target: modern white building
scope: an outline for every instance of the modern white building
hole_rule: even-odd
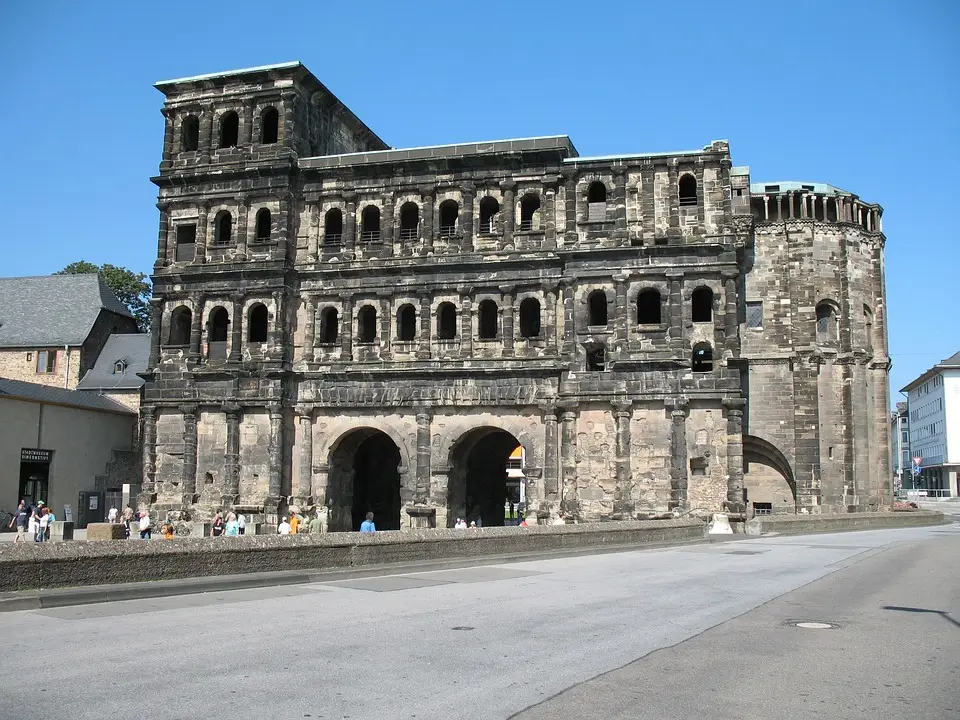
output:
[[[909,420],[907,402],[897,402],[895,411],[891,413],[890,437],[891,441],[891,466],[893,474],[893,487],[897,491],[913,489],[915,477],[912,471],[913,465],[910,453]]]
[[[928,495],[951,497],[960,495],[958,476],[960,472],[960,351],[940,362],[901,390],[908,396],[910,451],[911,458],[920,458],[921,474],[915,478],[916,487],[927,490]]]

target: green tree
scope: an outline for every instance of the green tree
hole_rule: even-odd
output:
[[[79,261],[70,264],[55,274],[59,275],[72,274],[87,274],[98,273],[104,281],[114,292],[123,304],[127,306],[135,319],[141,332],[146,332],[150,330],[151,315],[149,301],[152,294],[152,286],[147,276],[142,273],[136,273],[128,269],[107,264],[100,266],[84,261]]]

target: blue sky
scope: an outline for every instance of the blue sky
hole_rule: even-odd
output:
[[[0,13],[0,89],[6,105],[0,116],[0,211],[5,219],[0,276],[48,274],[73,261],[109,262],[149,273],[154,259],[158,221],[156,190],[148,178],[157,172],[162,142],[161,94],[151,87],[157,80],[299,59],[390,145],[395,147],[568,133],[582,155],[699,148],[714,139],[730,139],[735,164],[750,164],[753,180],[827,181],[884,206],[892,391],[960,348],[960,314],[955,295],[960,259],[955,182],[959,151],[960,4],[954,0],[777,3],[631,2],[312,2],[45,2],[4,3]]]

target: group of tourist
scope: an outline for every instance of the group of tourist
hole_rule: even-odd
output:
[[[305,533],[314,534],[318,534],[322,532],[322,522],[320,516],[319,510],[315,511],[312,518],[308,520],[302,516],[298,509],[290,507],[289,516],[283,516],[277,528],[277,533],[281,535],[303,534]]]
[[[52,510],[46,506],[43,500],[39,500],[33,505],[28,505],[25,500],[21,500],[15,513],[9,524],[9,528],[16,527],[16,536],[13,542],[25,542],[28,538],[35,542],[43,542],[50,540],[50,529],[56,518]]]

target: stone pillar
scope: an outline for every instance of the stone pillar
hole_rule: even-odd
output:
[[[554,357],[557,353],[557,333],[558,329],[557,320],[557,288],[554,284],[542,287],[545,294],[544,333],[546,340],[546,352]]]
[[[242,120],[242,125],[239,139],[241,144],[248,147],[253,144],[254,115],[255,103],[253,99],[244,100]]]
[[[472,356],[473,339],[472,316],[472,298],[470,294],[470,289],[462,287],[457,288],[461,298],[461,309],[460,320],[461,324],[460,335],[460,349],[461,357],[468,358]]]
[[[565,247],[571,248],[576,245],[578,240],[577,225],[577,178],[575,172],[571,171],[564,174],[564,190],[565,229],[564,236]]]
[[[155,267],[159,268],[170,264],[168,253],[169,229],[169,215],[170,203],[162,202],[156,204],[160,212],[160,219],[158,237],[157,259],[155,262]]]
[[[313,443],[313,407],[306,405],[298,405],[296,409],[299,427],[300,463],[299,462],[298,485],[296,492],[297,499],[305,504],[311,504],[312,489]]]
[[[296,206],[293,194],[288,192],[281,196],[279,200],[278,223],[278,243],[276,253],[271,255],[276,259],[288,259],[290,256],[290,237],[293,224],[291,216]]]
[[[214,112],[212,103],[207,103],[202,106],[199,119],[200,123],[200,135],[199,139],[200,163],[210,163],[213,140],[213,134]]]
[[[353,305],[352,296],[348,295],[343,298],[343,313],[340,322],[340,332],[341,348],[340,361],[345,362],[352,361],[353,311]]]
[[[309,294],[305,296],[305,315],[304,338],[302,358],[306,362],[313,362],[314,358],[315,335],[316,315],[316,307],[317,299],[315,295]]]
[[[166,108],[162,108],[161,112],[164,117],[164,131],[162,160],[160,164],[160,173],[168,171],[172,168],[172,164],[174,128],[174,120],[172,112]]]
[[[747,402],[740,398],[731,398],[723,401],[727,417],[727,469],[728,473],[727,502],[725,510],[731,513],[745,513],[745,507],[743,498],[744,476],[743,449],[743,409]]]
[[[209,203],[202,203],[198,209],[198,219],[194,263],[205,263],[206,257],[206,249],[211,231],[211,221],[209,217]]]
[[[559,492],[558,423],[555,405],[544,405],[540,407],[544,424],[544,439],[543,500],[553,503],[557,502]]]
[[[148,495],[155,493],[156,451],[156,421],[157,417],[156,408],[152,406],[142,406],[140,412],[143,421],[142,440],[142,483],[141,492]]]
[[[614,191],[615,213],[615,228],[613,234],[615,244],[619,246],[625,246],[629,245],[629,240],[627,228],[626,183],[627,166],[619,165],[613,168],[615,186]]]
[[[503,235],[502,239],[503,247],[511,246],[513,243],[513,235],[515,228],[515,194],[516,182],[510,180],[499,183],[503,194]]]
[[[392,356],[392,338],[393,322],[391,302],[391,296],[389,292],[384,291],[377,294],[380,300],[378,313],[380,322],[379,341],[379,355],[381,359],[390,359]]]
[[[736,280],[737,276],[735,272],[721,272],[724,283],[725,309],[725,345],[728,352],[734,357],[739,356],[740,345],[739,338],[739,328],[737,314],[737,295]]]
[[[564,408],[561,417],[562,426],[561,431],[561,442],[560,446],[561,456],[562,489],[561,510],[575,517],[579,517],[579,501],[577,481],[576,462],[577,435],[576,424],[576,412],[568,406]]]
[[[429,359],[431,355],[431,296],[427,293],[422,293],[419,297],[420,302],[419,317],[420,323],[419,336],[419,346],[417,354],[417,359]]]
[[[706,193],[704,183],[704,164],[702,159],[696,159],[694,173],[697,185],[697,209],[698,217],[695,232],[703,235],[706,231],[706,222],[705,209]]]
[[[462,194],[462,214],[460,220],[460,228],[462,236],[461,245],[461,253],[468,253],[473,252],[473,227],[474,199],[475,187],[473,183],[464,183],[461,190]]]
[[[392,194],[388,194],[383,196],[382,200],[383,210],[381,221],[381,235],[383,243],[382,257],[392,257],[394,249],[393,245],[394,217],[394,200]]]
[[[239,209],[236,236],[236,246],[234,258],[237,260],[247,260],[247,249],[249,241],[249,220],[248,222],[250,197],[245,195],[237,195],[236,200]]]
[[[285,353],[284,332],[284,319],[283,292],[280,290],[273,290],[272,295],[274,310],[274,320],[272,328],[268,331],[269,345],[270,358],[282,359]]]
[[[432,186],[424,186],[419,189],[421,195],[422,209],[422,231],[421,235],[423,243],[420,254],[424,256],[433,255],[434,231],[434,196],[435,188]]]
[[[223,505],[234,505],[238,503],[239,497],[240,425],[240,408],[235,402],[224,403],[222,410],[225,414],[226,428],[226,443],[224,469],[224,485],[225,491],[223,499]]]
[[[680,228],[679,205],[678,170],[676,159],[668,163],[668,186],[666,189],[666,194],[668,213],[668,226],[667,235],[669,244],[682,244],[682,232]]]
[[[514,311],[513,304],[514,300],[513,293],[515,288],[511,286],[503,286],[499,288],[502,294],[502,335],[503,357],[512,357],[514,354]]]
[[[198,362],[201,354],[202,324],[202,320],[204,305],[204,297],[201,293],[190,296],[194,307],[192,318],[189,352],[194,362]]]
[[[631,490],[632,477],[631,472],[631,437],[630,424],[632,417],[632,406],[630,402],[613,402],[612,407],[616,430],[615,443],[615,465],[616,483],[614,495],[613,519],[633,519],[634,508]]]
[[[193,404],[186,404],[178,407],[182,415],[184,424],[183,447],[183,459],[181,481],[181,486],[184,505],[193,504],[196,492],[197,446],[197,420],[198,406]]]
[[[555,250],[557,246],[556,233],[556,219],[555,215],[556,203],[556,196],[559,178],[556,176],[551,176],[543,178],[543,204],[541,210],[542,220],[542,226],[544,234],[543,240],[542,249],[547,250]]]
[[[231,326],[231,344],[229,358],[229,362],[238,363],[242,361],[242,343],[243,335],[242,331],[243,325],[242,321],[244,296],[240,293],[236,293],[231,296],[232,303]]]
[[[431,473],[431,426],[432,416],[427,408],[418,408],[416,416],[417,428],[417,436],[416,477],[414,497],[414,504],[425,504],[429,502]]]
[[[307,260],[311,263],[317,263],[319,256],[319,206],[317,202],[312,202],[309,206],[309,224],[307,240]]]
[[[343,194],[343,198],[345,202],[345,207],[343,215],[343,257],[349,261],[355,258],[356,215],[356,204],[357,196],[356,192],[348,191]]]
[[[670,469],[671,481],[671,494],[670,509],[686,509],[687,505],[688,477],[688,457],[686,435],[686,428],[687,406],[685,401],[676,400],[666,406],[672,422],[671,429],[671,465]]]
[[[801,206],[801,219],[806,219],[811,216],[808,213],[808,195],[805,194],[800,196]]]
[[[789,219],[796,219],[795,198],[795,193],[791,191],[788,195],[789,211]]]
[[[159,298],[150,298],[151,314],[151,343],[150,354],[148,362],[148,370],[153,370],[160,364],[160,349],[162,341],[162,315],[163,301]]]
[[[280,124],[278,129],[280,133],[279,141],[284,148],[296,151],[295,145],[297,138],[295,123],[297,98],[297,94],[292,90],[288,90],[283,92],[281,100],[283,106],[279,108],[280,114]]]
[[[675,356],[683,353],[685,346],[683,330],[683,318],[682,273],[675,273],[667,272],[666,276],[669,282],[669,304],[668,308],[669,318],[669,345]]]
[[[628,275],[613,275],[615,295],[614,308],[614,336],[615,358],[626,356],[628,349],[628,324],[630,313],[627,297],[627,284],[629,279]]]
[[[280,498],[282,477],[283,423],[282,407],[275,403],[268,406],[270,422],[270,434],[268,450],[269,462],[268,496],[272,500]]]
[[[641,166],[641,178],[638,190],[638,197],[640,205],[640,212],[642,219],[643,244],[655,244],[657,232],[656,223],[655,178],[655,167],[651,161],[646,161]]]

